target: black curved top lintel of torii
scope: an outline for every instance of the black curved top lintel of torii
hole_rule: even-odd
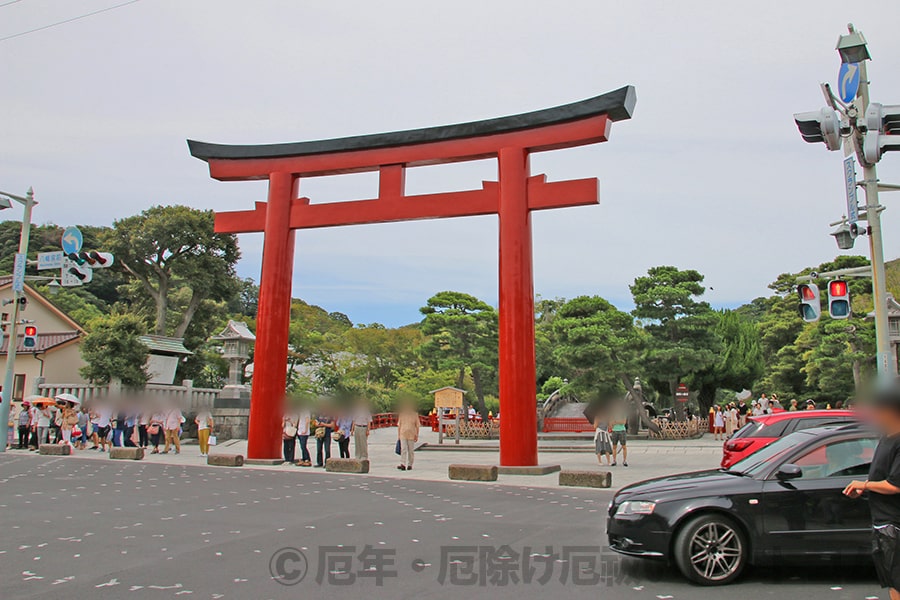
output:
[[[605,114],[613,121],[630,119],[636,102],[634,86],[625,86],[617,90],[570,104],[515,115],[465,123],[410,130],[304,142],[251,145],[227,145],[188,140],[191,155],[204,161],[217,160],[265,159],[316,155],[363,150],[370,150],[461,139],[519,131],[576,121]]]

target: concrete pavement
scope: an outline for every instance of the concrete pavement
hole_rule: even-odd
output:
[[[486,597],[517,600],[563,594],[567,597],[646,600],[717,599],[722,597],[857,600],[880,597],[870,571],[808,565],[778,569],[753,569],[728,589],[690,586],[669,566],[620,557],[605,550],[605,509],[612,491],[427,481],[415,470],[400,477],[340,475],[299,468],[216,468],[197,465],[189,452],[140,462],[46,456],[17,452],[0,455],[0,598],[52,600],[77,598],[154,600],[162,598],[256,599],[275,598],[439,598]]]

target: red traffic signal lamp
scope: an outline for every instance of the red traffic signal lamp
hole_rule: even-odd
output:
[[[850,317],[852,312],[850,302],[849,287],[846,281],[842,280],[832,280],[828,286],[828,304],[830,316],[835,319],[846,319]]]
[[[800,300],[799,311],[802,319],[806,322],[815,322],[819,320],[821,315],[821,309],[820,292],[817,285],[810,283],[798,284],[798,295]]]
[[[29,325],[24,328],[23,348],[27,350],[35,350],[37,347],[37,342],[38,332],[36,327],[32,325]]]

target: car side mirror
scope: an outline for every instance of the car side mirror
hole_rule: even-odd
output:
[[[800,466],[793,464],[785,464],[780,467],[776,473],[776,478],[780,481],[786,481],[802,477],[802,470]]]

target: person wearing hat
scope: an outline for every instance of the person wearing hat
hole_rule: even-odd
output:
[[[810,399],[809,398],[806,402],[806,410],[814,410],[816,409],[816,405],[814,400]]]
[[[22,407],[17,416],[18,434],[18,449],[27,449],[31,429],[30,425],[33,416],[32,409],[30,402],[24,400]]]
[[[868,498],[873,528],[873,558],[881,587],[890,589],[890,599],[900,600],[900,389],[895,383],[891,388],[881,390],[874,395],[871,404],[873,420],[883,435],[879,442],[871,462],[867,479],[863,481],[852,481],[842,492],[849,498],[858,499],[865,493]]]

